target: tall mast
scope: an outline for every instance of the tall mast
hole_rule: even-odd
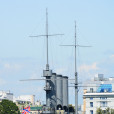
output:
[[[76,46],[77,48],[76,39],[76,21],[75,24],[75,114],[78,114],[78,78],[76,64]]]
[[[75,24],[75,74],[77,72],[76,63],[76,21]]]
[[[77,46],[80,47],[89,47],[91,46],[87,46],[77,45],[76,37],[76,21],[75,24],[75,38],[74,36],[75,40],[75,43],[72,45],[60,45],[63,46],[71,46],[75,47],[75,51],[74,49],[75,53],[74,51],[75,55],[75,63],[74,67],[75,67],[74,69],[75,73],[75,83],[73,84],[76,84],[72,87],[75,87],[75,114],[78,114],[78,76],[76,62],[76,58],[77,60],[76,55],[76,48]]]
[[[48,12],[46,7],[46,37],[47,41],[46,39],[47,43],[47,59],[46,70],[49,70],[49,66],[48,55]]]
[[[80,47],[90,47],[92,46],[87,46],[77,45],[76,35],[76,20],[75,23],[75,46],[74,44],[75,50],[75,114],[78,114],[78,75],[77,71],[76,58],[77,60],[76,55],[77,55],[76,52],[77,51],[76,48],[77,46]]]
[[[80,45],[77,45],[76,40],[76,21],[75,23],[75,38],[74,36],[75,40],[75,43],[72,45],[60,45],[63,46],[71,46],[75,47],[75,51],[74,49],[75,53],[74,51],[75,55],[75,62],[74,66],[75,76],[75,83],[73,84],[76,84],[72,87],[75,87],[75,114],[78,114],[78,81],[77,74],[76,61],[76,47]]]

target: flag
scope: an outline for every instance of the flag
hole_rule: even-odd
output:
[[[29,106],[25,108],[24,107],[22,114],[25,114],[30,113],[30,106]]]

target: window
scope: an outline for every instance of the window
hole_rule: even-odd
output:
[[[93,97],[90,97],[90,100],[93,100]]]
[[[90,110],[90,114],[93,114],[93,110]]]
[[[103,110],[103,113],[106,114],[107,111],[105,110]]]
[[[90,88],[90,92],[93,93],[93,88]]]
[[[93,102],[90,102],[90,107],[93,107]]]
[[[107,102],[103,101],[101,103],[100,101],[100,106],[103,107],[107,107]]]
[[[100,97],[100,99],[107,99],[107,97]]]

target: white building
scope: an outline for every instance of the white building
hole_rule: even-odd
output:
[[[14,102],[24,102],[22,103],[28,102],[32,104],[33,105],[35,105],[35,95],[22,95],[17,98],[14,98]]]
[[[38,99],[35,103],[35,105],[40,106],[41,106],[41,101],[39,100]]]
[[[104,78],[103,74],[99,74],[95,76],[94,79],[87,82],[86,82],[85,86],[87,87],[84,89],[83,100],[83,114],[96,114],[97,107],[98,108],[100,108],[105,111],[106,108],[108,107],[114,109],[114,77],[112,78],[113,77],[109,78]]]
[[[5,99],[13,101],[13,93],[10,93],[10,91],[6,92],[4,91],[0,91],[0,100],[1,102],[4,98]]]

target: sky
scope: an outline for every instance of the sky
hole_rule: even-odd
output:
[[[10,91],[16,96],[22,95],[33,94],[36,96],[36,100],[41,100],[41,102],[45,102],[45,91],[43,90],[45,83],[44,81],[38,81],[22,82],[19,80],[26,79],[42,78],[43,70],[46,66],[46,38],[44,37],[32,38],[28,36],[35,35],[45,35],[46,31],[46,8],[48,8],[48,14],[49,34],[64,34],[63,36],[59,36],[49,37],[49,61],[50,69],[59,74],[66,75],[70,78],[74,78],[74,47],[62,47],[59,45],[70,44],[74,44],[75,26],[75,20],[76,22],[76,32],[77,44],[82,45],[93,46],[88,48],[77,48],[77,67],[78,77],[79,83],[83,83],[89,80],[95,76],[95,74],[102,73],[106,77],[114,77],[114,70],[113,72],[114,64],[114,45],[113,47],[114,39],[114,6],[114,0],[71,0],[73,1],[65,0],[54,0],[56,1],[48,0],[5,0],[7,1],[0,0],[0,90],[6,91]],[[73,96],[73,97],[69,97],[69,103],[75,104],[74,103],[74,88],[69,88],[69,96]],[[79,93],[79,104],[82,104],[82,100],[83,88],[80,88]]]

